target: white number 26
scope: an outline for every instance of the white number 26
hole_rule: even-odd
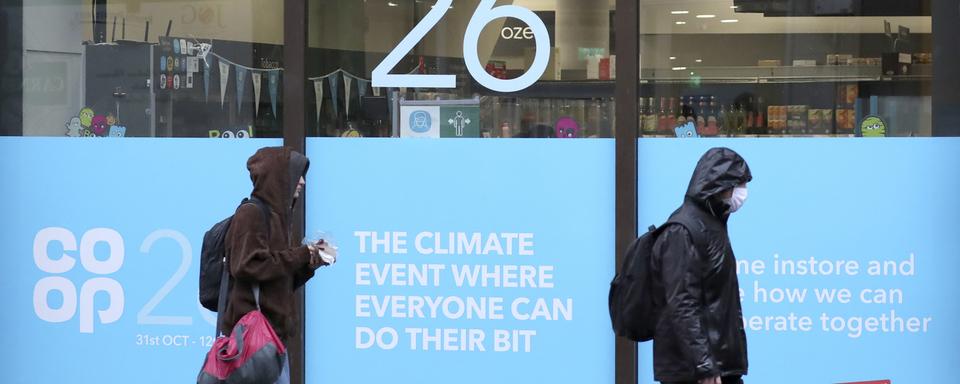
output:
[[[468,23],[463,42],[463,57],[469,73],[479,84],[489,89],[500,92],[515,92],[526,88],[535,83],[545,71],[549,61],[550,45],[548,32],[542,20],[528,9],[514,5],[494,6],[496,0],[482,0]],[[527,24],[531,29],[535,38],[536,52],[532,66],[521,76],[514,79],[497,79],[486,72],[477,52],[481,32],[486,25],[499,18],[516,18]],[[373,87],[447,88],[456,88],[456,75],[429,75],[393,74],[389,73],[416,44],[436,25],[449,9],[453,0],[438,0],[432,9],[396,47],[386,57],[372,72]]]

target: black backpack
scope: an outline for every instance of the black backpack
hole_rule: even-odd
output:
[[[227,265],[227,256],[225,248],[225,238],[233,219],[233,215],[215,224],[204,235],[201,249],[199,283],[199,299],[204,308],[218,313],[225,304],[229,284],[229,269]],[[242,201],[240,205],[251,203],[257,205],[261,210],[265,219],[268,237],[270,236],[269,213],[269,207],[257,198],[251,197]],[[219,302],[223,298],[223,303]]]
[[[652,278],[650,270],[653,246],[662,230],[670,224],[678,224],[690,229],[687,225],[677,221],[669,221],[658,228],[651,225],[647,232],[634,241],[628,248],[620,269],[611,282],[608,300],[609,312],[613,329],[616,335],[635,341],[641,342],[653,339],[659,317],[659,310],[654,303]],[[696,235],[692,235],[695,243],[699,243]]]

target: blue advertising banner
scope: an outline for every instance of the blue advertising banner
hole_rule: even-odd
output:
[[[307,233],[323,230],[339,247],[339,263],[320,270],[308,286],[306,349],[307,383],[495,383],[608,383],[614,381],[613,339],[605,300],[614,268],[614,144],[612,140],[488,140],[468,139],[453,141],[315,139],[306,141],[312,167],[308,175]]]
[[[743,155],[754,174],[746,204],[729,219],[729,233],[737,259],[750,361],[749,383],[830,383],[890,380],[894,383],[927,383],[952,381],[960,359],[955,346],[960,337],[960,302],[954,297],[960,286],[957,276],[960,266],[960,199],[956,197],[960,182],[956,168],[960,161],[960,140],[952,138],[873,140],[801,139],[669,140],[639,140],[639,228],[661,224],[681,202],[697,160],[709,147],[726,146]],[[652,382],[651,343],[643,343],[640,356],[641,382]]]
[[[212,225],[230,215],[252,188],[245,164],[248,157],[259,147],[281,144],[279,140],[140,139],[0,138],[0,162],[2,229],[0,233],[0,266],[5,273],[0,285],[6,304],[0,324],[5,331],[4,383],[119,383],[124,382],[193,383],[213,338],[215,315],[198,305],[199,253],[203,234]]]

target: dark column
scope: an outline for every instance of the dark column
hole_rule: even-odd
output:
[[[284,145],[305,154],[306,112],[305,95],[306,91],[305,62],[305,54],[307,43],[307,0],[284,0],[284,25],[283,70],[282,77],[283,133]],[[304,371],[305,297],[303,287],[297,293],[297,304],[301,327],[298,338],[288,341],[291,370],[291,384],[302,384],[305,380]],[[293,220],[293,239],[302,239],[305,228],[304,213],[305,204],[301,203],[297,205]],[[304,202],[307,192],[304,191]]]
[[[0,3],[0,136],[19,136],[23,134],[23,121],[22,117],[23,105],[23,67],[23,15],[22,0],[5,0]]]
[[[960,34],[960,4],[955,0],[932,0],[933,62],[933,70],[934,74],[933,85],[932,107],[933,119],[932,126],[933,136],[960,136],[960,45],[957,38]]]
[[[638,0],[616,0],[615,27],[617,79],[615,85],[616,121],[615,145],[616,149],[616,256],[617,269],[622,263],[622,256],[632,240],[636,239],[637,229],[637,140],[639,65],[639,19]],[[616,384],[633,384],[637,382],[638,362],[636,343],[617,337],[615,348],[615,361],[616,365],[615,380]]]

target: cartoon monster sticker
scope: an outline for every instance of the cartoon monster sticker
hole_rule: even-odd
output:
[[[240,128],[235,131],[231,130],[208,130],[208,138],[220,138],[231,139],[236,138],[240,139],[253,138],[252,130],[252,126],[247,128]]]
[[[118,121],[117,120],[113,115],[112,113],[108,113],[108,114],[106,117],[107,124],[111,126],[116,125]]]
[[[886,137],[886,128],[885,123],[880,117],[872,115],[867,115],[863,120],[860,125],[861,133],[863,137]]]
[[[83,129],[81,125],[80,118],[78,117],[72,117],[65,125],[67,131],[66,135],[70,137],[78,137],[82,136],[82,131]]]
[[[109,131],[109,137],[123,137],[125,136],[126,128],[125,126],[111,125]]]
[[[675,128],[676,137],[681,138],[696,138],[700,137],[696,130],[695,126],[693,122],[688,122],[684,124],[676,127]]]
[[[555,128],[556,138],[575,138],[579,136],[580,127],[578,123],[573,118],[569,117],[561,117],[557,122]]]
[[[90,128],[94,136],[103,137],[107,135],[109,126],[105,117],[101,115],[98,115],[93,117]]]
[[[340,135],[340,137],[347,138],[359,138],[364,136],[357,130],[351,127]]]
[[[82,108],[78,115],[80,120],[81,126],[88,128],[91,126],[93,117],[94,117],[94,111],[90,108]]]

